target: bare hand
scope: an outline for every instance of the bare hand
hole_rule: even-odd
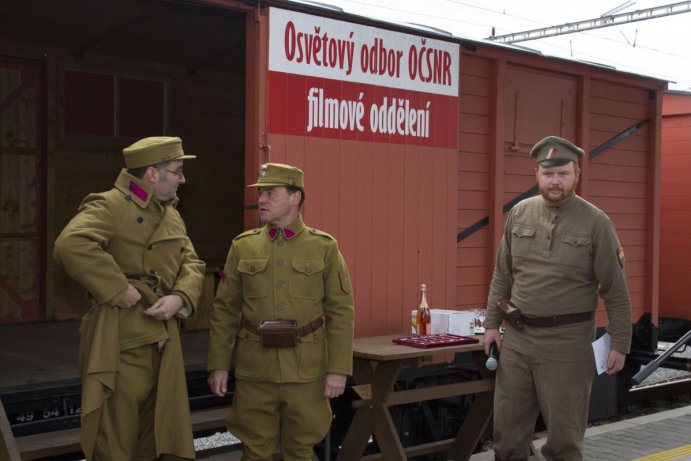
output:
[[[129,308],[135,305],[139,302],[141,298],[141,294],[139,292],[135,287],[129,284],[127,290],[123,298],[117,304],[118,307],[123,308]]]
[[[607,369],[606,371],[607,375],[614,375],[624,367],[626,355],[616,350],[612,349],[609,354],[607,364]]]
[[[160,320],[168,320],[180,310],[184,303],[181,297],[175,294],[171,294],[158,299],[153,305],[143,311],[145,314]]]
[[[489,357],[489,348],[492,343],[496,343],[498,352],[501,348],[501,335],[498,329],[486,329],[484,333],[484,344],[485,354]]]
[[[228,370],[212,370],[210,373],[207,381],[210,387],[211,392],[215,395],[219,397],[224,397],[227,391]]]
[[[339,396],[344,393],[347,377],[344,375],[332,373],[326,375],[325,381],[325,385],[324,396],[328,398],[334,398]]]

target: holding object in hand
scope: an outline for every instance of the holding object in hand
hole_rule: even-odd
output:
[[[498,364],[498,358],[499,354],[496,342],[492,342],[489,347],[489,356],[486,362],[486,368],[491,371],[497,370]]]

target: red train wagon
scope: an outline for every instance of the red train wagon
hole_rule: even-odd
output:
[[[611,67],[546,56],[524,47],[508,46],[455,36],[420,26],[381,22],[325,6],[291,1],[196,0],[163,2],[155,0],[24,0],[0,5],[0,323],[14,325],[77,319],[86,311],[83,293],[51,259],[52,242],[88,192],[108,190],[122,164],[121,149],[140,137],[156,134],[179,135],[196,160],[185,165],[187,182],[181,190],[180,208],[200,257],[208,262],[209,271],[199,319],[187,328],[204,329],[217,275],[233,236],[258,224],[254,194],[244,186],[255,181],[261,162],[290,162],[306,171],[305,222],[335,235],[350,268],[356,301],[356,337],[409,332],[411,309],[417,305],[419,284],[426,283],[431,308],[483,309],[506,212],[518,198],[529,195],[535,179],[529,148],[547,134],[569,138],[586,150],[578,193],[612,216],[626,253],[626,270],[635,321],[647,319],[637,331],[641,347],[653,350],[660,314],[660,197],[662,102],[668,83],[652,77],[622,72]],[[598,310],[598,325],[607,323],[603,307]]]
[[[527,152],[535,141],[550,133],[571,139],[592,153],[584,162],[579,193],[612,216],[625,247],[634,321],[647,312],[657,324],[659,285],[659,192],[662,96],[667,82],[598,65],[548,57],[528,49],[454,37],[420,27],[379,22],[330,9],[283,1],[255,2],[208,0],[162,4],[153,1],[71,0],[58,4],[29,1],[3,5],[0,51],[3,95],[2,174],[2,280],[0,302],[3,323],[78,318],[85,309],[78,290],[49,257],[55,237],[87,192],[109,188],[121,163],[120,150],[139,136],[164,132],[183,136],[186,148],[198,154],[198,160],[191,163],[181,206],[200,255],[213,267],[220,266],[232,236],[258,223],[253,194],[245,190],[264,161],[290,162],[304,168],[309,199],[304,210],[306,222],[334,234],[352,270],[357,308],[357,336],[406,331],[421,283],[428,283],[431,306],[458,309],[483,307],[507,204],[533,186],[532,164]],[[47,18],[66,18],[60,27]]]

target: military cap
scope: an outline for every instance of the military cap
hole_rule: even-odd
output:
[[[181,138],[177,137],[158,136],[144,138],[123,149],[123,154],[126,166],[128,169],[144,167],[173,160],[183,160],[196,158],[196,155],[186,155],[183,150]]]
[[[535,144],[529,154],[536,159],[536,163],[544,167],[548,167],[564,165],[571,161],[576,162],[585,155],[584,151],[576,145],[565,139],[554,136],[548,136]]]
[[[262,187],[285,186],[294,186],[304,190],[304,183],[303,172],[299,168],[284,164],[274,163],[266,163],[261,166],[260,174],[256,183],[246,187]]]

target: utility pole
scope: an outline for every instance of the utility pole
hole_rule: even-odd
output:
[[[502,43],[514,43],[573,33],[651,19],[684,13],[691,12],[691,0],[678,3],[639,10],[627,13],[615,14],[598,18],[570,23],[522,32],[515,33],[497,36],[493,35],[487,38],[488,40]]]

